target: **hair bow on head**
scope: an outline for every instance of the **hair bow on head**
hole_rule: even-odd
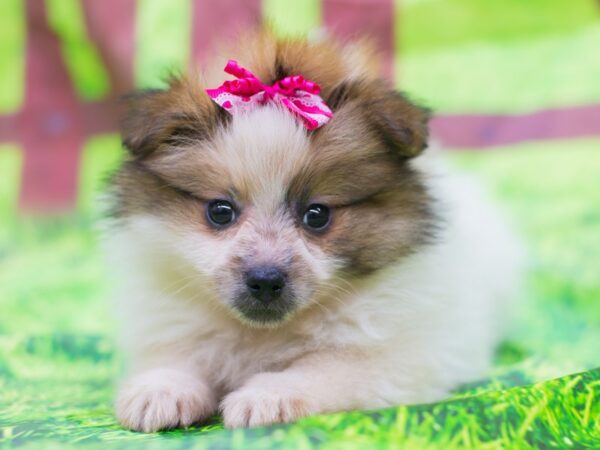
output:
[[[231,114],[247,111],[259,105],[263,105],[270,102],[282,105],[302,120],[305,127],[310,130],[316,129],[329,121],[333,116],[332,112],[319,95],[320,87],[317,83],[305,79],[300,75],[288,76],[270,85],[263,84],[256,76],[233,60],[229,60],[223,71],[236,77],[236,80],[225,81],[222,85],[215,89],[206,89],[207,94],[218,104]]]

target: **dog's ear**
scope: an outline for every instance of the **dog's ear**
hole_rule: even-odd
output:
[[[430,111],[409,101],[406,96],[396,91],[381,80],[360,80],[345,81],[336,86],[326,100],[332,111],[341,111],[346,104],[352,109],[361,111],[364,118],[376,134],[392,152],[404,159],[412,158],[420,154],[427,146],[429,130],[428,124],[431,116]]]
[[[210,137],[219,124],[225,124],[230,118],[228,113],[208,97],[200,83],[194,83],[187,79],[173,79],[166,90],[148,90],[135,92],[124,97],[121,103],[120,128],[123,144],[135,158],[144,159],[164,149],[193,143]]]

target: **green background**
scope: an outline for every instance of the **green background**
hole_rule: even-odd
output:
[[[401,407],[375,412],[354,412],[308,418],[288,426],[224,432],[217,417],[207,426],[149,435],[128,432],[117,425],[112,412],[114,385],[122,365],[114,343],[114,324],[109,308],[110,286],[98,248],[96,225],[100,214],[95,197],[101,192],[105,176],[121,159],[120,143],[116,135],[94,136],[86,144],[81,165],[78,209],[62,217],[21,217],[16,209],[22,155],[17,145],[0,144],[0,448],[48,449],[72,446],[124,448],[201,448],[230,446],[236,448],[307,448],[319,444],[326,448],[600,448],[600,370],[594,368],[600,365],[600,138],[527,143],[482,151],[456,151],[448,154],[452,164],[481,178],[523,235],[530,257],[527,286],[519,300],[514,327],[498,352],[494,372],[487,380],[459,389],[451,400],[435,404]],[[600,102],[600,6],[591,0],[406,0],[397,4],[397,85],[442,113],[511,113]],[[138,2],[136,76],[138,86],[159,86],[165,73],[186,63],[189,46],[189,2],[145,1]],[[82,99],[99,99],[109,91],[108,79],[82,24],[80,7],[76,0],[50,0],[51,22],[61,37],[71,76]],[[19,0],[1,0],[0,11],[0,113],[18,111],[22,101],[23,67],[23,6]],[[320,23],[319,3],[312,1],[288,8],[283,0],[267,0],[263,9],[282,33],[301,33]],[[290,20],[294,8],[302,14]]]

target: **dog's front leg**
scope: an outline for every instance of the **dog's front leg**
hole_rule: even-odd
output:
[[[327,412],[372,407],[387,406],[379,393],[382,372],[378,370],[376,360],[361,358],[360,355],[338,354],[331,352],[311,355],[298,360],[281,372],[265,372],[256,374],[238,389],[226,396],[220,404],[225,426],[229,428],[259,426],[294,421],[304,416]]]
[[[132,430],[148,432],[187,426],[205,419],[215,412],[217,408],[217,402],[216,395],[204,381],[189,368],[182,367],[178,368],[155,368],[140,372],[126,380],[120,388],[116,403],[116,411],[119,422],[124,426]]]

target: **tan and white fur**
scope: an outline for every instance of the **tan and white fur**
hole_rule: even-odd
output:
[[[460,384],[480,377],[489,366],[503,323],[502,319],[518,281],[519,253],[517,244],[498,213],[480,193],[480,186],[448,169],[427,146],[427,113],[396,93],[377,77],[369,49],[356,43],[344,48],[333,42],[278,41],[265,32],[248,39],[235,57],[267,83],[289,74],[300,74],[322,85],[322,96],[334,111],[334,120],[312,133],[286,110],[269,104],[244,115],[230,116],[212,103],[196,80],[174,80],[167,90],[135,94],[126,100],[122,132],[130,157],[112,181],[112,218],[107,221],[106,245],[110,260],[121,280],[116,303],[122,322],[122,340],[130,370],[119,391],[116,403],[117,418],[126,427],[147,432],[191,425],[221,411],[226,427],[246,427],[293,421],[311,414],[439,400]],[[262,306],[245,294],[244,273],[249,267],[276,266],[285,272],[286,283],[280,306]],[[207,222],[206,209],[212,200],[225,198],[237,206],[236,220],[221,230]],[[315,233],[304,225],[302,215],[308,204],[327,204],[332,218],[326,229]]]

